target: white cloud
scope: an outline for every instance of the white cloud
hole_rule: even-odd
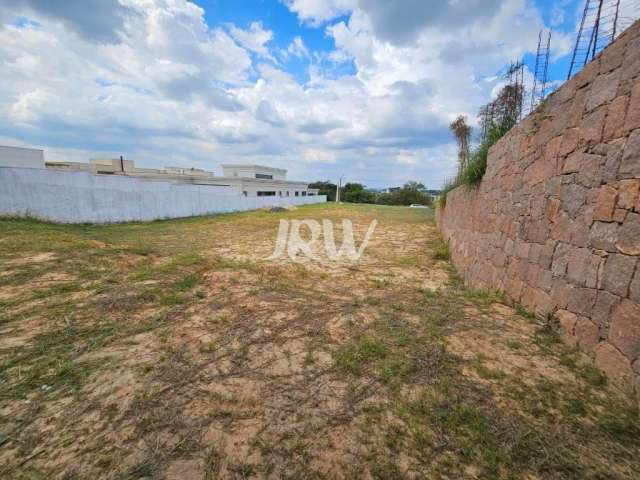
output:
[[[38,8],[38,2],[12,0],[11,8],[0,7],[0,16],[6,23],[0,30],[0,62],[4,65],[0,93],[0,124],[5,138],[30,138],[33,145],[55,148],[56,159],[64,155],[65,144],[72,159],[92,150],[96,155],[121,153],[143,165],[191,165],[212,169],[220,163],[234,161],[262,163],[288,168],[293,178],[332,178],[355,171],[366,184],[381,186],[417,179],[434,188],[455,169],[455,150],[447,124],[460,113],[473,118],[480,104],[485,103],[499,79],[494,75],[501,66],[535,47],[541,20],[537,11],[523,0],[495,0],[495,9],[483,8],[474,0],[466,11],[469,19],[460,14],[459,2],[452,2],[434,19],[421,2],[405,32],[401,31],[409,0],[394,3],[360,0],[291,0],[285,3],[304,22],[322,26],[335,43],[335,51],[314,53],[299,36],[278,54],[309,61],[309,82],[302,84],[273,60],[270,48],[277,34],[265,28],[257,18],[246,31],[234,25],[208,26],[201,8],[185,0],[123,0],[115,20],[104,19],[102,29],[106,42],[81,34],[83,22],[64,9]],[[19,14],[39,23],[18,27],[9,23]],[[354,66],[355,73],[335,74],[340,65]],[[346,14],[349,20],[332,20]]]
[[[314,25],[320,25],[341,15],[348,14],[356,5],[358,0],[283,0],[284,2],[291,11],[296,13],[301,21]]]
[[[403,165],[416,165],[419,159],[418,156],[418,152],[412,151],[400,151],[396,156],[396,160],[398,164]]]
[[[560,25],[566,21],[567,8],[571,2],[571,0],[561,0],[554,3],[552,7],[550,23],[552,27],[556,27]]]
[[[30,15],[34,13],[69,28],[86,40],[98,43],[117,43],[124,28],[125,18],[133,14],[132,10],[126,5],[127,1],[113,0],[66,0],[62,1],[40,0],[3,0],[3,8],[5,12],[24,12]],[[5,17],[4,13],[0,12],[0,21]]]
[[[326,150],[315,148],[304,149],[302,158],[307,162],[314,163],[331,164],[335,164],[337,160],[336,152],[330,150]]]
[[[242,30],[234,25],[230,25],[229,30],[231,35],[241,46],[266,58],[273,60],[268,48],[267,45],[273,38],[273,32],[269,30],[264,29],[261,22],[252,22],[248,30]]]
[[[310,59],[310,54],[301,37],[297,36],[293,40],[290,44],[287,49],[287,53],[296,57],[301,58],[305,58]]]
[[[47,90],[40,88],[35,88],[37,89],[27,92],[18,94],[16,100],[11,107],[10,116],[18,123],[28,123],[38,120],[37,111],[53,100],[52,96]]]

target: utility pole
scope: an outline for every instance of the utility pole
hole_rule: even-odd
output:
[[[336,203],[340,203],[340,193],[342,181],[343,177],[340,177],[339,180],[337,187],[336,194]]]

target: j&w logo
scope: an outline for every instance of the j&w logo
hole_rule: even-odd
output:
[[[329,220],[322,220],[322,226],[317,220],[294,220],[290,221],[281,219],[274,251],[266,260],[274,260],[280,258],[286,253],[292,261],[298,261],[298,253],[302,253],[310,259],[319,260],[318,255],[313,251],[312,246],[323,235],[325,253],[329,260],[334,261],[344,258],[353,261],[359,260],[367,246],[378,223],[375,219],[371,223],[359,248],[355,246],[352,221],[345,218],[342,222],[343,241],[339,249],[336,246],[333,223]],[[311,237],[307,240],[301,238],[300,231],[303,226],[309,230]]]

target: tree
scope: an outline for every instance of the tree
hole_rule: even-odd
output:
[[[336,195],[337,185],[334,184],[327,180],[328,181],[319,181],[309,184],[309,188],[318,189],[319,191],[319,195],[327,195],[327,201],[336,201]]]
[[[403,187],[404,189],[409,190],[422,192],[426,189],[424,185],[424,184],[418,182],[412,181],[408,181]]]
[[[458,145],[458,171],[459,173],[465,170],[468,164],[470,156],[470,144],[472,129],[467,123],[466,116],[460,115],[450,124],[450,128],[456,138]]]
[[[341,200],[346,202],[353,203],[375,203],[376,196],[373,192],[367,191],[363,185],[358,183],[347,183],[342,187],[341,192]]]
[[[377,199],[377,204],[390,205],[405,205],[405,206],[413,204],[430,205],[432,204],[432,199],[430,195],[425,192],[425,188],[423,184],[413,181],[407,183],[401,188],[388,193],[380,194]]]
[[[524,96],[525,92],[523,81],[523,64],[519,62],[517,63],[512,63],[503,77],[507,82],[501,89],[495,99],[479,109],[479,117],[481,128],[481,136],[480,141],[485,142],[490,134],[494,136],[496,130],[505,133],[518,123],[522,113]]]

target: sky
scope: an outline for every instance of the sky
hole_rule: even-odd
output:
[[[1,0],[0,5],[0,61],[3,65],[0,86],[0,144],[44,148],[46,160],[86,161],[98,157],[125,157],[144,167],[191,166],[221,173],[221,163],[252,163],[287,168],[291,179],[356,181],[377,189],[416,180],[436,189],[456,171],[456,147],[447,125],[458,115],[466,115],[475,126],[478,108],[489,101],[502,85],[505,67],[511,61],[524,58],[529,82],[540,29],[553,28],[550,76],[555,87],[566,78],[569,58],[583,4],[583,0],[194,0]]]

